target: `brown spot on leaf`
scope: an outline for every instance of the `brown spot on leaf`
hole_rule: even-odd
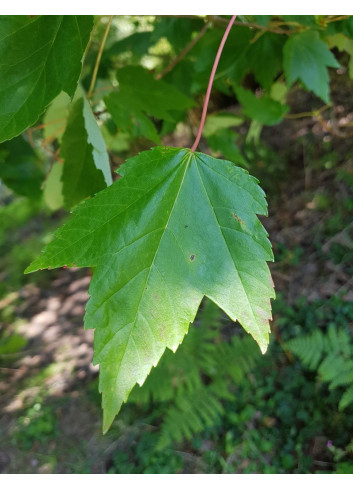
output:
[[[195,259],[195,255],[192,254],[190,257],[190,261],[193,261]]]
[[[233,216],[239,223],[244,224],[245,224],[243,220],[240,218],[234,213],[233,212]]]

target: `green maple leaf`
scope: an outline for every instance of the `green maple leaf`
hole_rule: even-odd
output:
[[[82,66],[82,60],[93,24],[93,16],[55,16],[0,16],[0,142],[10,139],[17,135],[35,123],[50,102],[63,90],[72,97],[76,89]]]
[[[22,136],[19,136],[11,141],[7,141],[0,145],[0,181],[2,180],[6,186],[10,188],[19,195],[23,195],[31,199],[39,199],[41,196],[41,187],[44,177],[44,173],[41,167],[41,161],[31,146]]]
[[[66,129],[62,139],[61,150],[60,154],[64,161],[62,177],[64,203],[66,207],[70,208],[85,198],[90,196],[108,186],[112,184],[112,179],[109,160],[104,141],[89,104],[86,98],[79,98],[74,105],[71,110]]]
[[[265,88],[269,90],[281,67],[282,52],[285,36],[281,36],[270,32],[266,32],[253,43],[250,43],[248,56],[250,65],[254,74],[255,79]]]
[[[266,261],[274,259],[265,229],[255,215],[268,213],[265,197],[255,178],[231,163],[185,149],[156,147],[128,160],[119,170],[122,177],[109,187],[74,209],[74,215],[56,234],[53,240],[27,269],[26,273],[47,267],[72,266],[96,267],[89,291],[91,296],[86,309],[85,328],[96,328],[94,362],[100,365],[100,391],[103,395],[103,431],[107,430],[136,383],[142,384],[153,366],[157,364],[166,348],[175,351],[187,332],[189,325],[194,319],[202,298],[207,296],[254,337],[263,352],[267,349],[271,314],[270,298],[274,296],[273,285]]]
[[[267,125],[273,125],[277,124],[282,120],[284,115],[289,109],[288,105],[283,105],[279,102],[264,94],[261,98],[257,98],[252,92],[241,87],[234,87],[234,90],[238,99],[243,106],[244,113],[252,119]]]
[[[110,93],[104,100],[108,110],[111,115],[114,122],[119,130],[124,131],[131,131],[134,136],[143,136],[160,145],[160,139],[155,126],[151,120],[137,107],[134,106],[134,97],[130,98],[121,93]]]
[[[309,30],[295,35],[287,40],[283,50],[283,65],[285,74],[289,85],[293,84],[296,80],[301,80],[304,85],[307,89],[312,91],[325,102],[329,104],[329,76],[327,67],[340,68],[339,64],[324,42],[320,40],[318,32]]]
[[[119,130],[131,132],[133,136],[138,137],[143,136],[160,145],[160,137],[154,124],[148,116],[152,116],[161,119],[165,121],[174,122],[180,117],[180,113],[193,106],[193,101],[178,90],[178,89],[162,80],[156,80],[151,73],[139,66],[127,66],[118,70],[117,74],[117,78],[119,82],[119,92],[112,92],[104,98],[106,106]],[[175,120],[176,113],[178,116]]]
[[[156,80],[151,73],[139,66],[127,66],[117,71],[117,78],[119,82],[119,92],[128,102],[128,106],[134,110],[143,111],[150,115],[160,119],[171,121],[175,120],[174,112],[181,112],[186,110],[194,105],[193,100],[182,93],[176,88],[162,80]]]

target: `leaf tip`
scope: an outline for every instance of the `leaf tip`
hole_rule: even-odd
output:
[[[24,274],[27,274],[35,272],[37,269],[35,265],[35,261],[33,262],[24,270]]]
[[[115,414],[112,415],[108,413],[103,409],[103,416],[102,429],[102,433],[103,435],[107,434],[107,433],[111,427],[112,424],[115,418]]]

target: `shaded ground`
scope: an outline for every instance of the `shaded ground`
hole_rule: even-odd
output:
[[[49,462],[42,463],[48,456],[48,451],[37,453],[35,446],[23,461],[23,454],[19,455],[17,447],[9,447],[9,435],[17,429],[18,414],[23,412],[24,408],[39,399],[42,404],[55,405],[53,410],[58,422],[57,429],[65,441],[62,452],[64,455],[68,446],[72,448],[72,454],[77,450],[77,440],[87,440],[87,446],[97,447],[97,440],[92,446],[90,442],[93,434],[98,435],[100,427],[99,413],[90,402],[81,397],[81,390],[86,388],[86,382],[97,376],[97,368],[92,366],[93,338],[93,331],[83,329],[84,308],[88,298],[87,290],[90,280],[86,270],[60,270],[57,277],[52,283],[49,290],[41,289],[30,283],[20,290],[18,294],[13,294],[12,299],[15,304],[14,314],[19,322],[16,332],[28,340],[26,348],[16,355],[8,355],[9,368],[5,367],[6,360],[2,362],[1,372],[0,395],[1,408],[0,431],[3,435],[0,442],[0,462],[4,471],[21,472],[25,467],[30,470],[44,472],[52,470]],[[65,461],[56,460],[57,470],[70,473],[73,466],[65,467]],[[49,453],[54,451],[61,438],[50,446]],[[9,303],[11,299],[2,301],[2,308]],[[65,399],[64,409],[59,399]],[[76,465],[73,459],[70,464]],[[79,466],[83,463],[81,459]]]

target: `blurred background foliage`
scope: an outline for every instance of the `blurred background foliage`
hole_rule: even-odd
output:
[[[100,433],[100,399],[97,386],[97,371],[92,365],[92,333],[82,328],[90,271],[61,269],[23,276],[23,270],[35,258],[54,230],[67,218],[69,206],[65,200],[65,153],[60,148],[76,100],[90,89],[92,73],[109,17],[96,17],[92,37],[86,52],[81,80],[73,101],[61,92],[35,126],[0,148],[0,472],[143,473],[353,473],[353,143],[353,16],[239,16],[230,34],[218,68],[200,151],[233,161],[257,177],[269,200],[269,218],[264,221],[274,247],[275,261],[271,268],[277,292],[269,351],[263,357],[254,342],[209,301],[205,301],[181,348],[174,354],[168,350],[142,387],[135,387],[128,402],[105,438]],[[92,108],[108,150],[112,171],[130,156],[158,144],[190,147],[196,134],[211,67],[228,19],[220,16],[115,16],[112,20],[91,99]]]

